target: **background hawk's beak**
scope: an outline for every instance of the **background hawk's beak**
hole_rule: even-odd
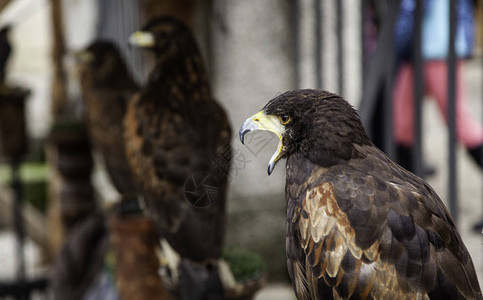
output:
[[[244,140],[245,134],[252,131],[261,130],[265,130],[270,131],[276,134],[279,139],[279,143],[276,152],[272,156],[268,165],[268,175],[271,174],[276,164],[282,155],[282,150],[283,146],[282,142],[282,138],[284,131],[284,127],[280,122],[277,116],[273,115],[266,115],[263,110],[253,116],[249,118],[244,122],[240,128],[239,133],[240,140],[244,145]]]
[[[86,50],[82,50],[75,53],[74,54],[75,61],[78,63],[80,63],[84,64],[92,62],[94,59],[94,54]]]
[[[129,44],[133,46],[144,48],[149,48],[154,47],[155,43],[155,39],[152,33],[145,31],[135,31],[129,38]]]

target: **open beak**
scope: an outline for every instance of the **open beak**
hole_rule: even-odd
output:
[[[244,145],[244,140],[245,134],[252,131],[261,130],[265,130],[270,131],[276,134],[279,139],[279,143],[276,152],[272,156],[268,165],[268,175],[271,174],[276,164],[282,155],[282,151],[283,147],[282,138],[285,128],[280,122],[277,116],[273,115],[266,115],[263,110],[262,110],[245,121],[240,128],[239,133],[240,140]]]
[[[133,46],[144,48],[149,48],[154,47],[155,43],[155,39],[152,33],[145,31],[135,31],[129,38],[129,44]]]

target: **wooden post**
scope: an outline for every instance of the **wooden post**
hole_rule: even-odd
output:
[[[92,168],[92,160],[88,135],[82,120],[78,118],[69,103],[67,90],[68,84],[68,78],[64,63],[66,53],[65,36],[62,0],[50,0],[51,6],[52,34],[52,65],[53,69],[51,113],[54,121],[53,130],[50,135],[50,143],[46,144],[47,159],[52,168],[50,177],[49,192],[48,223],[49,237],[46,261],[54,258],[64,241],[65,235],[78,222],[84,217],[96,210],[93,188],[90,181],[90,175]]]
[[[156,232],[151,220],[142,215],[122,217],[123,216],[115,215],[110,218],[109,226],[110,238],[115,252],[116,262],[116,284],[119,289],[119,294],[121,299],[138,300],[171,299],[170,295],[164,289],[161,278],[158,273],[159,263],[156,253],[156,249],[159,245]]]
[[[51,111],[55,121],[59,116],[64,110],[67,102],[67,90],[66,73],[64,67],[63,60],[65,52],[65,47],[64,28],[62,8],[62,0],[51,0],[51,9],[52,31],[53,36],[52,57],[53,69],[54,69],[52,85],[52,100]]]
[[[94,190],[90,180],[93,163],[87,131],[81,123],[72,123],[62,126],[57,123],[50,135],[47,147],[47,157],[52,167],[50,186],[48,215],[49,247],[47,250],[47,260],[51,260],[56,256],[58,251],[62,245],[66,236],[74,226],[93,213],[97,210],[97,205],[94,194]]]
[[[63,68],[63,55],[65,51],[64,46],[63,28],[62,7],[61,0],[50,0],[51,6],[52,50],[52,60],[53,74],[51,90],[52,91],[51,100],[51,112],[54,122],[58,119],[61,109],[67,101],[67,96],[65,78],[65,72]],[[49,193],[48,191],[49,198],[47,212],[47,226],[50,233],[48,237],[48,247],[45,251],[45,260],[49,262],[53,261],[63,242],[64,235],[64,231],[62,227],[60,201],[55,195],[59,193],[55,192],[60,189],[60,176],[55,170],[50,174]],[[46,144],[47,162],[52,166],[56,166],[56,152],[55,147],[51,144]]]
[[[0,0],[0,12],[12,1],[10,0]]]

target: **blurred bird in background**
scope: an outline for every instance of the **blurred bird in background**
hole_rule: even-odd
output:
[[[111,42],[103,41],[96,41],[85,50],[78,54],[80,76],[83,95],[86,102],[86,115],[93,143],[100,151],[104,159],[108,172],[113,183],[122,196],[122,201],[118,204],[115,212],[109,214],[107,228],[109,232],[110,245],[115,258],[114,268],[116,284],[120,298],[131,299],[170,299],[159,275],[158,271],[160,263],[157,254],[160,247],[155,229],[152,222],[141,212],[138,203],[139,192],[126,156],[125,143],[123,132],[123,121],[129,100],[139,88],[130,75],[128,69],[117,48]],[[90,288],[89,295],[106,295],[105,283]],[[105,252],[104,256],[109,257],[110,252]],[[106,264],[110,263],[108,258]]]
[[[0,29],[0,82],[5,83],[6,71],[6,66],[12,50],[11,45],[9,39],[9,34],[11,29],[11,25],[6,25]]]
[[[149,50],[155,57],[154,67],[150,74],[146,85],[130,100],[124,124],[128,159],[142,191],[146,207],[162,235],[182,258],[199,263],[203,263],[220,257],[223,245],[225,224],[225,199],[228,175],[231,159],[231,129],[225,112],[213,97],[203,61],[191,31],[185,24],[171,17],[163,16],[152,20],[140,31],[133,33],[130,39],[131,45]],[[192,292],[196,284],[192,281],[184,289],[182,277],[180,290],[186,293]],[[185,270],[186,279],[196,269]],[[201,280],[202,276],[192,275],[193,280]],[[194,295],[190,296],[184,295],[185,299],[196,299]]]
[[[133,178],[131,170],[127,160],[122,126],[128,102],[134,93],[139,90],[138,85],[131,76],[125,63],[119,51],[111,42],[103,41],[96,41],[84,50],[77,54],[78,67],[83,97],[86,105],[86,117],[91,138],[95,147],[99,150],[103,158],[112,183],[122,196],[124,202],[137,203],[137,185]]]
[[[132,176],[131,170],[126,157],[122,125],[128,100],[138,90],[138,86],[131,77],[122,57],[117,48],[111,42],[103,41],[97,41],[76,54],[77,69],[82,90],[82,97],[85,102],[85,114],[92,144],[100,152],[113,185],[122,196],[122,200],[118,206],[121,215],[140,211],[137,202],[137,186]],[[107,281],[106,264],[106,256],[113,247],[109,241],[110,236],[116,236],[117,232],[110,227],[104,212],[90,216],[73,230],[63,246],[55,265],[55,270],[53,278],[53,293],[55,299],[92,299],[98,297],[105,299],[118,299],[116,288],[113,282]],[[118,223],[116,214],[110,216]]]
[[[278,160],[286,158],[287,235],[286,239],[287,265],[297,299],[483,299],[472,260],[446,208],[434,190],[424,181],[392,161],[370,141],[355,110],[342,97],[325,91],[307,90],[298,90],[285,93],[273,99],[259,112],[246,120],[240,129],[240,138],[243,144],[245,134],[254,130],[270,130],[280,138],[279,148],[270,161],[268,171],[270,175]]]

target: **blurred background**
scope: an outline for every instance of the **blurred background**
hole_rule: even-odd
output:
[[[31,297],[41,299],[47,298],[53,261],[76,220],[116,202],[119,196],[113,187],[97,154],[93,152],[95,165],[91,171],[88,163],[78,171],[87,176],[83,183],[89,186],[80,197],[67,184],[59,167],[59,150],[65,141],[82,137],[82,130],[64,131],[82,121],[84,106],[72,54],[100,38],[115,41],[136,79],[144,83],[152,67],[152,58],[128,46],[127,38],[151,17],[163,13],[171,14],[187,22],[192,28],[203,55],[215,97],[227,112],[233,131],[233,160],[230,172],[227,217],[226,247],[240,248],[260,255],[264,262],[265,284],[254,299],[294,299],[286,270],[285,237],[284,166],[278,166],[269,178],[265,169],[277,143],[269,133],[256,134],[244,147],[238,140],[238,129],[242,122],[275,96],[294,88],[321,88],[341,94],[360,111],[363,122],[377,145],[404,166],[427,180],[450,209],[475,264],[481,283],[483,279],[483,252],[481,226],[483,211],[482,160],[483,130],[483,44],[483,1],[439,1],[339,0],[265,0],[187,0],[179,1],[147,0],[0,0],[0,27],[9,25],[8,33],[0,38],[9,40],[11,50],[0,92],[0,293],[0,297],[32,292]],[[89,161],[89,149],[81,148],[75,159]]]

